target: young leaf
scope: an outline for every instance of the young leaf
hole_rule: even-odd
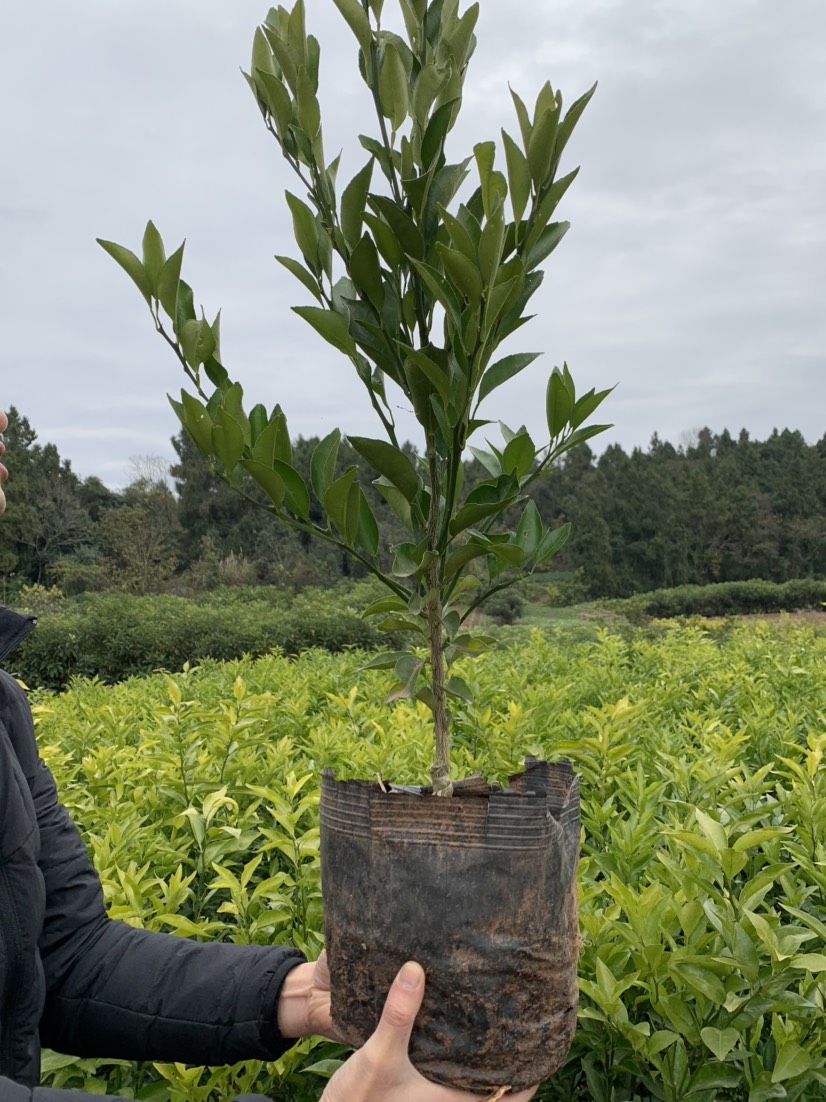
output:
[[[552,439],[558,437],[568,423],[575,404],[558,368],[554,368],[549,380],[546,393],[546,412],[548,429]]]
[[[178,298],[181,269],[185,242],[165,261],[158,278],[157,289],[157,296],[162,307],[172,321],[173,325],[177,323],[178,313]]]
[[[512,137],[503,128],[501,132],[505,149],[510,195],[514,219],[516,224],[520,223],[530,197],[531,185],[531,177],[527,159]]]
[[[311,273],[296,260],[289,257],[276,255],[275,259],[301,282],[304,287],[321,303],[322,299],[317,282]]]

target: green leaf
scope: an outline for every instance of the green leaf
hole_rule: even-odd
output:
[[[391,594],[380,598],[372,602],[363,610],[362,615],[365,618],[369,616],[387,613],[387,612],[402,611],[406,610],[408,606],[406,601],[400,596],[395,594]]]
[[[270,499],[277,510],[281,508],[285,495],[285,489],[283,481],[273,469],[255,460],[241,459],[241,465],[255,480],[262,488]]]
[[[613,391],[614,387],[598,392],[593,389],[576,400],[570,420],[572,428],[576,428],[586,420],[599,406],[608,395]],[[734,848],[741,848],[735,843]]]
[[[289,510],[296,516],[305,520],[309,519],[310,509],[310,498],[305,482],[299,473],[285,461],[276,458],[272,462],[272,469],[281,479],[284,485],[284,502]]]
[[[371,669],[393,669],[399,660],[405,656],[408,652],[404,651],[381,652],[360,668],[364,670]]]
[[[452,696],[463,700],[468,703],[473,703],[474,697],[472,691],[462,677],[454,676],[449,678],[445,686],[445,691]]]
[[[363,215],[363,221],[371,230],[374,240],[381,255],[392,272],[397,272],[404,258],[404,254],[401,244],[393,231],[387,223],[373,213],[365,211]]]
[[[482,295],[482,278],[478,268],[460,252],[450,248],[439,242],[437,246],[447,277],[469,305],[474,308],[480,304]]]
[[[425,132],[428,120],[428,115],[433,104],[448,76],[448,70],[443,66],[438,66],[431,61],[421,68],[415,80],[411,100],[412,115],[422,132]],[[426,164],[425,169],[431,167]]]
[[[349,545],[354,545],[359,519],[359,500],[360,488],[356,481],[357,477],[357,468],[352,466],[330,484],[324,495],[323,504],[326,512],[335,525],[344,541]]]
[[[181,395],[181,420],[186,430],[201,453],[206,456],[213,454],[212,441],[212,421],[203,404],[195,398],[182,390]]]
[[[358,0],[332,0],[350,27],[357,39],[365,57],[369,56],[372,34],[368,17]]]
[[[791,1040],[785,1040],[781,1046],[778,1052],[771,1078],[772,1083],[779,1083],[803,1074],[811,1069],[814,1065],[814,1061],[808,1052],[795,1042]]]
[[[450,128],[454,109],[458,100],[453,99],[440,105],[431,117],[422,139],[421,152],[422,165],[425,171],[429,170],[437,160],[441,154],[446,136]]]
[[[490,549],[488,544],[471,540],[455,549],[449,556],[445,564],[444,573],[446,578],[450,578],[459,571],[472,560],[488,553]]]
[[[530,557],[538,549],[543,533],[543,525],[539,511],[534,501],[529,500],[522,513],[515,535],[516,544],[525,552],[526,557]]]
[[[555,144],[554,159],[554,170],[575,126],[597,88],[597,82],[592,87],[571,105],[559,126]]]
[[[505,474],[514,473],[519,479],[529,472],[533,465],[536,458],[536,448],[528,433],[520,433],[506,445],[502,460],[502,467]]]
[[[529,201],[531,188],[531,176],[527,160],[524,154],[510,135],[504,129],[501,131],[505,149],[510,196],[515,224],[519,224]]]
[[[535,121],[530,138],[526,147],[526,156],[532,180],[537,189],[541,188],[551,174],[551,165],[559,113],[559,108],[555,104],[554,108],[547,107],[541,111],[539,119]]]
[[[374,158],[371,158],[367,163],[353,178],[342,193],[340,221],[342,232],[347,243],[353,249],[360,240],[362,235],[362,222],[373,170]]]
[[[138,288],[149,305],[152,293],[152,286],[147,273],[138,257],[128,249],[113,242],[98,238],[97,242],[123,269],[127,273]]]
[[[397,238],[402,248],[403,252],[413,259],[423,260],[425,253],[424,241],[420,232],[414,221],[392,200],[384,196],[370,194],[369,201],[374,210],[382,216]]]
[[[307,306],[303,307],[292,307],[293,312],[305,319],[321,336],[337,349],[347,355],[352,356],[356,354],[357,350],[355,342],[349,333],[347,320],[340,314],[335,311],[317,307]]]
[[[461,320],[462,310],[455,289],[439,271],[429,265],[413,260],[411,263],[435,298],[444,308],[457,330],[461,330]]]
[[[377,471],[402,492],[408,501],[413,502],[419,490],[421,483],[415,468],[405,453],[386,441],[356,436],[348,436],[348,440],[352,447]]]
[[[537,567],[558,552],[564,544],[570,534],[571,528],[571,523],[566,523],[560,527],[546,532],[536,552],[535,565]]]
[[[158,278],[157,295],[162,307],[174,325],[177,325],[178,317],[178,299],[180,278],[185,242],[165,261]]]
[[[298,69],[297,82],[297,96],[296,100],[298,124],[311,141],[318,135],[321,123],[321,118],[319,105],[311,79],[303,65]]]
[[[361,240],[353,250],[350,258],[349,271],[351,278],[358,289],[370,302],[379,314],[381,314],[384,300],[384,286],[376,247],[372,239],[368,234],[364,234]]]
[[[499,207],[492,217],[488,220],[482,233],[479,246],[479,269],[486,288],[492,286],[496,278],[502,258],[505,233],[505,228],[502,207]]]
[[[826,971],[826,954],[818,953],[804,954],[795,957],[789,961],[790,967],[805,970],[814,973],[822,972]]]
[[[309,271],[295,259],[284,256],[276,255],[275,259],[301,282],[304,287],[314,296],[317,301],[321,302],[322,298],[317,281]]]
[[[524,103],[515,91],[509,87],[517,116],[523,141],[523,146],[527,149],[531,136],[532,128],[528,112]]]
[[[143,265],[153,293],[157,297],[158,280],[166,258],[161,236],[151,220],[147,224],[142,243]]]
[[[549,224],[543,231],[536,242],[529,251],[526,262],[528,269],[534,269],[555,249],[570,228],[570,223],[566,222]]]
[[[242,425],[221,405],[216,412],[213,420],[212,435],[212,450],[220,460],[226,474],[228,478],[237,466],[243,452],[244,444],[244,434]]]
[[[568,423],[574,406],[574,401],[563,379],[562,373],[555,367],[549,379],[546,394],[546,412],[548,428],[552,439],[558,437]]]
[[[320,229],[315,216],[309,206],[296,196],[286,190],[285,196],[292,215],[294,234],[296,241],[309,268],[315,274],[319,274],[319,241]]]
[[[380,534],[377,522],[364,493],[360,485],[358,485],[358,515],[355,536],[355,544],[365,550],[370,558],[375,558],[378,552]]]
[[[183,352],[187,362],[195,370],[213,355],[216,346],[216,342],[209,323],[204,319],[192,319],[185,322],[181,330],[179,338]]]
[[[384,48],[378,84],[378,95],[383,115],[390,120],[393,130],[397,130],[407,117],[408,103],[408,83],[407,72],[399,54],[393,44],[388,42]]]
[[[311,484],[315,495],[319,503],[323,504],[325,495],[333,479],[341,436],[339,429],[335,429],[320,441],[313,451],[311,458]]]
[[[289,92],[280,78],[272,73],[259,69],[254,71],[259,80],[264,92],[265,101],[271,117],[275,121],[276,131],[280,139],[284,142],[293,119],[293,102]]]
[[[402,345],[405,355],[405,366],[408,371],[408,379],[410,365],[422,373],[435,389],[445,403],[449,402],[453,394],[450,380],[442,367],[422,351]]]
[[[722,1029],[714,1027],[704,1027],[700,1032],[704,1043],[712,1051],[719,1061],[723,1062],[730,1051],[734,1048],[740,1038],[737,1030],[733,1028]]]
[[[483,376],[479,389],[479,401],[481,401],[496,388],[517,374],[539,357],[542,353],[525,353],[508,356],[488,367]]]

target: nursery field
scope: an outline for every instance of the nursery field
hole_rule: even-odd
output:
[[[618,632],[513,631],[504,645],[459,670],[477,696],[457,712],[454,774],[479,772],[502,783],[527,755],[571,758],[583,779],[583,847],[579,873],[582,939],[579,1026],[568,1063],[536,1096],[544,1102],[763,1102],[770,1099],[823,1100],[826,1088],[826,637],[809,626],[787,623],[691,624]],[[381,671],[362,671],[364,654],[311,651],[294,660],[276,655],[223,663],[208,661],[174,676],[159,674],[113,686],[78,680],[61,696],[32,693],[41,747],[100,872],[111,914],[139,926],[195,938],[298,945],[314,957],[322,946],[317,814],[321,768],[421,784],[430,765],[430,726],[424,705],[382,704],[389,683]],[[44,1083],[156,1100],[211,1102],[251,1089],[291,1102],[315,1101],[344,1051],[327,1042],[305,1040],[274,1065],[252,1062],[221,1070],[81,1060],[45,1053]]]

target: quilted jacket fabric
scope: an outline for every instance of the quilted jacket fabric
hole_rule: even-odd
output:
[[[179,937],[136,929],[106,916],[101,886],[77,829],[58,800],[54,780],[37,752],[31,714],[24,693],[10,675],[0,670],[0,1102],[69,1102],[78,1093],[38,1088],[40,1044],[71,1055],[219,1065],[246,1059],[274,1060],[289,1046],[277,1032],[276,1005],[285,975],[305,958],[296,949],[201,944]],[[34,625],[34,621],[0,607],[0,662]]]

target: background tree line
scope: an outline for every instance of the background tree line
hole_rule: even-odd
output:
[[[545,523],[573,522],[572,537],[551,568],[574,580],[575,595],[615,597],[671,586],[758,578],[779,582],[800,578],[826,578],[826,437],[809,446],[797,431],[774,431],[765,442],[704,429],[679,448],[654,436],[647,450],[609,446],[598,458],[584,445],[534,488],[533,495]],[[161,460],[136,460],[133,481],[121,491],[111,490],[94,476],[81,479],[52,444],[40,444],[28,419],[12,407],[7,443],[13,481],[7,511],[0,529],[0,599],[24,584],[58,585],[65,594],[116,588],[138,593],[162,591],[192,595],[225,584],[274,584],[297,589],[347,578],[354,569],[334,548],[284,527],[254,504],[259,491],[250,483],[246,501],[214,476],[182,432],[172,440],[178,460],[167,470]],[[341,469],[357,462],[372,507],[392,541],[405,539],[389,507],[370,484],[375,475],[345,443],[339,458]],[[315,437],[293,441],[295,466],[307,477]],[[465,489],[487,476],[475,459],[466,464]]]

